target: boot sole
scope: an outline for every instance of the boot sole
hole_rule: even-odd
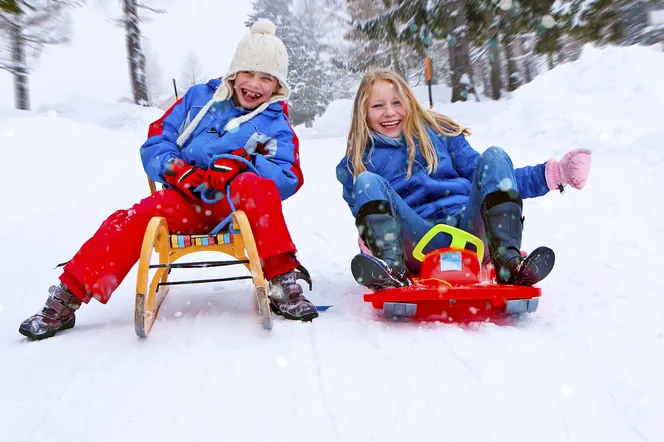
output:
[[[530,255],[524,260],[524,267],[521,272],[521,276],[518,281],[513,283],[514,285],[527,286],[532,286],[546,278],[550,273],[552,271],[555,264],[555,254],[552,249],[542,246],[532,251]]]
[[[285,312],[283,312],[270,301],[270,307],[272,312],[289,320],[298,320],[304,322],[310,322],[314,319],[318,317],[319,315],[318,311],[312,312],[308,314],[298,317]]]
[[[358,254],[351,260],[351,271],[357,283],[371,290],[380,290],[389,288],[404,287],[406,284],[393,277],[382,262],[370,255],[364,254]]]
[[[19,328],[19,333],[28,338],[32,340],[41,340],[49,338],[55,336],[58,332],[70,329],[75,326],[75,316],[71,316],[73,317],[68,321],[61,327],[57,329],[51,330],[41,334],[35,334],[30,330],[26,327],[23,327],[23,323]]]

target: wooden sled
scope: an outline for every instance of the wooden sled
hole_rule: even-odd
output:
[[[253,279],[258,310],[263,328],[269,331],[272,327],[272,318],[267,288],[251,228],[244,212],[239,209],[232,214],[232,222],[228,229],[215,235],[184,235],[170,234],[166,220],[162,217],[152,217],[144,236],[138,268],[134,317],[135,333],[143,339],[149,334],[164,299],[171,285],[176,285]],[[168,277],[173,268],[201,268],[230,266],[231,265],[244,265],[251,275],[212,279],[168,282]],[[217,261],[176,263],[177,260],[190,253],[217,251],[235,258],[230,261]],[[158,264],[150,264],[153,253],[158,254]],[[155,192],[154,182],[150,181],[151,193]]]

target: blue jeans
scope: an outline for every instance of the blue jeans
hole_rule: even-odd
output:
[[[393,214],[400,225],[406,262],[410,272],[414,274],[419,272],[421,263],[413,257],[412,251],[423,236],[436,224],[442,223],[454,226],[466,231],[482,239],[486,243],[486,233],[481,214],[481,204],[485,197],[492,192],[512,190],[518,191],[513,164],[508,155],[501,149],[497,147],[491,147],[482,153],[475,169],[468,203],[462,209],[443,220],[426,220],[416,213],[394,190],[386,179],[374,173],[368,172],[362,172],[356,179],[354,186],[354,192],[356,200],[356,210],[369,202],[378,200],[388,201],[392,208]],[[440,234],[433,238],[425,249],[424,253],[451,245],[449,235]]]

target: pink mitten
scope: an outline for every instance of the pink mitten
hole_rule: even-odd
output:
[[[574,189],[582,189],[585,185],[590,171],[592,151],[585,149],[574,149],[564,155],[560,162],[552,158],[547,161],[545,169],[546,182],[549,190],[563,189],[560,188],[570,184]]]
[[[370,255],[372,255],[371,251],[368,248],[364,242],[361,237],[358,236],[358,245],[363,253]]]

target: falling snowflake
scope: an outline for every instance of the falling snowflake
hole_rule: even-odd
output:
[[[500,9],[506,11],[512,8],[513,6],[513,1],[511,0],[501,0],[499,4]]]
[[[543,16],[541,21],[542,25],[543,26],[548,29],[550,29],[554,27],[556,23],[555,19],[550,15],[546,14],[548,15]]]
[[[509,178],[503,178],[498,185],[498,188],[503,191],[507,191],[512,189],[513,187],[513,183],[511,179]]]

